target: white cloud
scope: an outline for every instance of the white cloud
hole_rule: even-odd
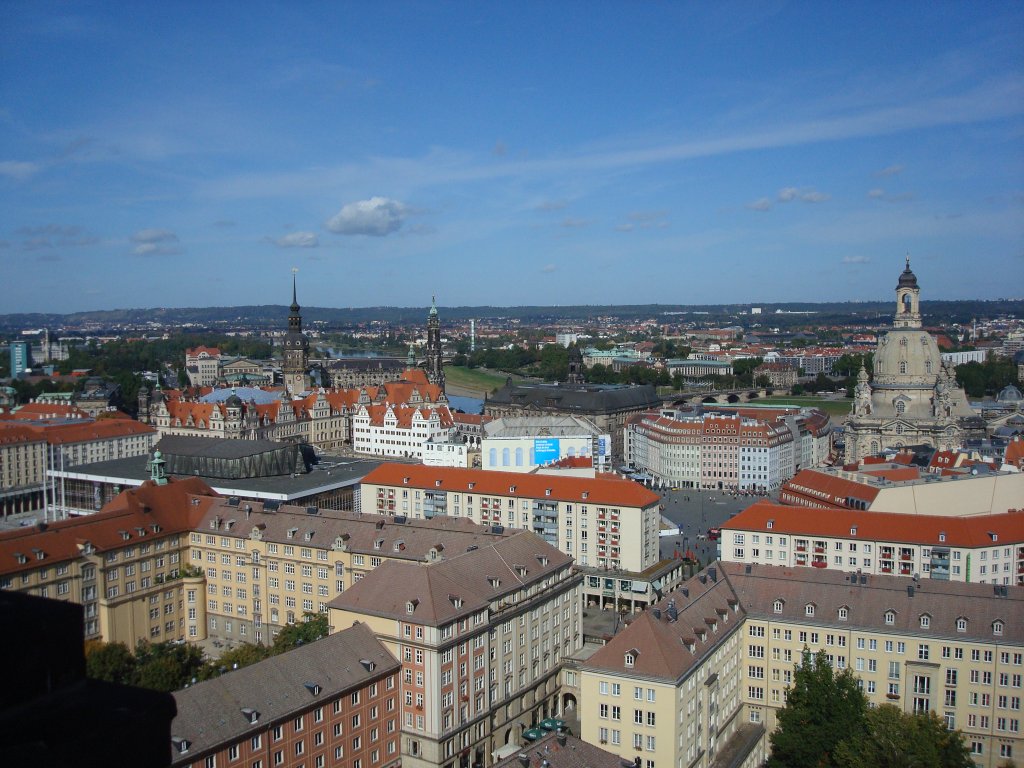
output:
[[[299,247],[310,248],[319,246],[318,238],[315,233],[306,231],[297,231],[283,236],[273,240],[274,244],[280,247]]]
[[[866,256],[857,255],[859,256],[844,256],[841,263],[852,265],[861,264],[865,264],[870,262],[870,258]]]
[[[181,254],[182,250],[179,247],[172,245],[150,242],[145,242],[137,245],[133,250],[134,255],[139,256],[160,256]]]
[[[554,263],[550,263],[545,265],[540,270],[545,273],[551,273],[556,271],[557,267]]]
[[[372,197],[372,198],[347,204],[326,222],[326,228],[335,234],[352,235],[386,236],[400,229],[409,212],[407,207],[398,201],[383,197]]]
[[[867,192],[867,197],[874,199],[880,199],[884,197],[885,193],[884,189],[878,188],[873,188]]]
[[[635,226],[633,223],[624,223],[616,226],[615,229],[621,232],[630,232],[634,230]]]
[[[796,187],[785,187],[787,188],[780,189],[778,193],[778,200],[781,202],[789,202],[797,198],[799,191]]]
[[[818,203],[827,201],[832,198],[830,194],[811,189],[802,193],[800,199],[805,202],[812,203]]]
[[[137,231],[131,237],[132,242],[147,244],[173,242],[177,242],[178,238],[176,234],[166,229],[150,228]]]
[[[752,210],[763,212],[771,210],[772,206],[772,200],[766,197],[763,197],[747,205],[747,207]]]
[[[0,161],[0,176],[4,176],[18,181],[25,180],[36,174],[40,170],[40,166],[36,163],[24,161]]]
[[[577,218],[567,217],[560,223],[563,228],[581,228],[587,225],[586,220]]]
[[[899,175],[905,168],[905,166],[901,164],[895,164],[879,170],[875,174],[876,176],[885,177]]]

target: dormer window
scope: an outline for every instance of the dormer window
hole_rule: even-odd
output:
[[[509,492],[510,494],[514,494],[516,491],[516,487],[517,486],[513,485],[509,487]]]
[[[551,496],[552,490],[550,489],[545,489],[545,496]]]
[[[374,544],[374,548],[375,550],[379,550],[381,549],[384,542],[384,538],[379,538],[375,540]]]
[[[191,742],[186,738],[172,736],[172,745],[178,750],[179,754],[186,754],[191,746]]]
[[[856,536],[857,534],[857,526],[852,526],[850,529],[850,536]]]
[[[439,479],[437,480],[435,480],[435,487],[440,487],[442,483],[443,482]]]
[[[805,616],[809,617],[813,617],[815,614],[815,606],[812,602],[805,605]]]
[[[293,539],[297,533],[298,532],[298,528],[291,528],[287,530],[287,534],[286,534],[288,539]]]
[[[316,696],[320,694],[321,690],[321,686],[314,682],[305,682],[304,686],[312,695]]]
[[[1002,636],[1004,629],[1004,623],[1000,620],[995,620],[992,625],[993,634],[997,636]]]
[[[773,612],[777,614],[782,614],[784,607],[784,602],[781,600],[776,600],[773,604]]]
[[[241,711],[243,715],[250,724],[255,724],[258,722],[259,714],[255,709],[251,708],[242,708]]]
[[[625,654],[624,659],[624,663],[626,667],[631,668],[634,666],[636,657],[635,657],[634,653],[630,652]]]
[[[413,614],[418,604],[418,600],[413,600],[406,602],[406,610],[407,614]]]
[[[928,629],[930,626],[930,616],[926,614],[920,615],[920,627],[923,629]]]
[[[848,619],[849,611],[848,607],[843,606],[838,609],[838,616],[839,620],[845,621]]]
[[[960,617],[956,621],[956,628],[958,632],[966,632],[967,628],[967,622],[966,618]]]
[[[891,626],[895,624],[896,615],[895,612],[890,610],[885,612],[884,617],[884,623]]]
[[[940,532],[938,538],[940,543],[945,542],[946,540],[946,536],[945,532]]]
[[[769,519],[766,524],[766,528],[770,530],[773,529],[774,523],[774,519]]]

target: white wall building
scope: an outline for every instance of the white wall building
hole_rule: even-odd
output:
[[[362,405],[352,419],[352,431],[353,449],[358,453],[381,456],[424,459],[424,444],[431,439],[448,439],[454,434],[454,423],[447,407],[423,408],[408,406],[384,405]]]
[[[599,428],[591,421],[577,416],[539,416],[505,417],[494,420],[484,426],[484,437],[481,443],[482,467],[487,470],[514,472],[528,472],[567,458],[590,457],[597,471],[605,471],[610,455],[612,442],[610,435],[601,433]]]

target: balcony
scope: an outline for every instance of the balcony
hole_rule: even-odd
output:
[[[795,550],[799,553],[803,553],[807,551],[807,547],[804,545],[797,545]]]
[[[824,554],[825,552],[825,548],[823,547],[815,546],[814,549],[814,553],[819,554]]]
[[[816,568],[827,568],[827,563],[823,560],[815,560],[810,564]]]
[[[892,573],[892,568],[890,567],[881,567],[879,572],[887,574]]]
[[[912,555],[907,553],[901,553],[900,558],[901,561],[911,561],[912,559]]]

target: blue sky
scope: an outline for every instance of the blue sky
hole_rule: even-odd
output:
[[[733,3],[522,2],[518,3],[4,3],[0,7],[0,257],[4,312],[288,302],[292,267],[299,268],[299,303],[318,306],[427,305],[435,293],[440,305],[700,303],[889,299],[908,251],[926,299],[1021,297],[1024,284],[1024,4],[995,2]]]

